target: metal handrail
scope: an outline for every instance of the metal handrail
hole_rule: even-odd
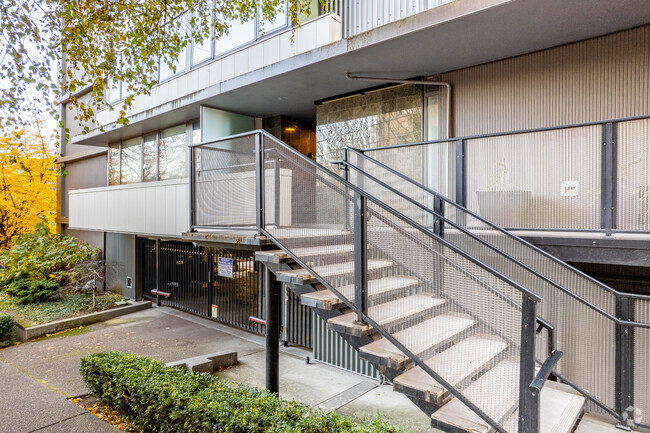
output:
[[[564,293],[613,321],[618,325],[627,326],[632,326],[644,328],[650,328],[650,323],[624,320],[619,318],[604,310],[559,284],[515,258],[493,246],[444,216],[421,204],[399,191],[360,169],[347,161],[336,161],[336,162],[355,169],[374,182],[378,184],[423,210],[431,215],[444,221],[468,236],[530,272]],[[639,299],[650,299],[649,295],[641,295],[625,296],[629,294],[621,293],[599,282],[601,286],[608,288],[617,296],[634,298]],[[493,226],[516,240],[521,239],[498,227],[499,226]],[[407,178],[405,179],[424,190],[431,191],[427,188]],[[458,209],[465,211],[464,208],[452,202],[449,202]],[[493,224],[477,216],[478,219],[488,224],[493,225]],[[362,154],[363,157],[375,162],[375,160]],[[448,200],[436,193],[432,192],[435,196]],[[526,246],[531,246],[527,241],[521,240]],[[565,264],[568,269],[575,269],[569,265]],[[544,252],[533,245],[532,248]],[[358,153],[355,149],[347,149]],[[392,173],[402,176],[399,172]],[[592,280],[598,282],[591,277],[586,277]],[[394,171],[388,167],[387,169],[392,172]],[[474,216],[469,210],[468,214]]]
[[[432,238],[491,274],[517,289],[534,305],[542,300],[540,296],[467,253],[459,249],[420,224],[395,210],[375,197],[331,172],[321,165],[306,157],[294,149],[287,146],[275,137],[263,131],[262,134],[295,155],[300,159],[312,166],[322,174],[327,174],[335,184],[339,184],[358,194],[419,231],[428,237]],[[310,267],[288,249],[283,247],[282,242],[276,238],[266,228],[262,228],[261,232],[279,246],[300,265],[311,272],[316,279],[336,295],[349,307],[354,311],[363,315],[364,320],[390,342],[394,345],[426,372],[459,399],[498,432],[505,433],[496,421],[492,419],[434,371],[423,361],[368,316],[359,311],[356,305],[348,300],[330,284],[316,273],[312,271]]]
[[[632,294],[621,292],[595,279],[529,242],[487,220],[470,210],[456,203],[452,200],[441,194],[421,184],[407,176],[364,154],[365,151],[393,148],[395,147],[386,147],[360,150],[348,147],[343,148],[353,152],[395,175],[450,205],[485,224],[497,231],[532,249],[584,278],[617,296],[638,299],[645,299],[650,300],[650,295]],[[435,143],[440,141],[434,141],[414,144],[412,145]],[[344,161],[336,161],[336,163],[347,163]],[[650,118],[650,116],[640,117],[641,118]],[[397,147],[404,147],[399,144]]]
[[[478,266],[498,277],[499,279],[516,288],[538,302],[543,299],[540,295],[516,282],[498,271],[462,250],[443,238],[433,233],[428,229],[422,225],[403,215],[367,192],[328,170],[323,166],[290,147],[281,142],[277,138],[262,130],[262,134],[266,136],[301,158],[331,178],[337,183],[339,183],[369,200],[386,211],[403,220],[429,237],[433,238],[456,253],[469,260]]]
[[[638,120],[649,119],[650,115],[640,115],[613,119],[587,122],[547,127],[535,128],[510,131],[503,133],[491,133],[468,136],[441,139],[394,145],[373,147],[359,150],[358,151],[362,153],[374,151],[399,148],[408,147],[431,144],[461,141],[504,136],[513,135],[518,135],[530,133],[577,128],[582,127],[602,125],[608,123],[615,123]]]

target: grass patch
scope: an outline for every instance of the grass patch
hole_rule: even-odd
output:
[[[13,316],[17,323],[25,327],[33,326],[58,320],[77,316],[97,311],[103,311],[112,308],[116,303],[122,299],[120,295],[112,293],[104,293],[97,296],[97,308],[92,311],[92,296],[87,294],[79,293],[60,295],[46,302],[22,305],[18,305],[13,298],[5,293],[0,292],[0,312],[4,312]]]

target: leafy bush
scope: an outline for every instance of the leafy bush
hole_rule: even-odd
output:
[[[8,294],[16,298],[15,301],[18,304],[24,304],[44,301],[51,297],[60,287],[58,282],[53,280],[39,280],[15,279],[4,286],[4,291]]]
[[[122,411],[133,423],[135,427],[144,431],[157,433],[188,432],[211,432],[218,431],[224,433],[271,432],[348,433],[390,433],[405,432],[403,428],[388,425],[385,421],[379,418],[364,420],[358,425],[350,418],[333,413],[326,414],[299,403],[283,400],[266,391],[242,385],[224,382],[206,374],[191,373],[175,368],[166,367],[159,361],[120,352],[105,352],[88,356],[81,360],[81,376],[93,394],[115,409]]]
[[[14,244],[11,249],[0,252],[0,262],[4,265],[4,270],[0,275],[0,290],[4,290],[8,293],[21,299],[20,303],[37,302],[47,299],[60,287],[80,278],[81,268],[75,267],[76,264],[94,259],[97,255],[98,249],[78,241],[72,237],[54,233],[46,223],[39,223],[33,232],[19,235],[14,238]]]
[[[13,344],[15,340],[14,330],[14,326],[15,322],[12,316],[8,315],[9,314],[0,313],[0,348],[6,346]]]

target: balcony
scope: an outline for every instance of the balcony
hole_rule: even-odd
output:
[[[69,228],[74,229],[91,230],[161,236],[178,237],[189,228],[189,197],[188,178],[164,181],[75,190],[69,192],[70,207]]]

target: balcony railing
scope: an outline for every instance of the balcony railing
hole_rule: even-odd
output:
[[[343,37],[349,37],[381,26],[416,14],[438,6],[442,4],[449,3],[455,0],[360,0],[356,1],[340,0],[331,0],[327,2],[326,10],[334,12],[342,17],[343,33]]]

